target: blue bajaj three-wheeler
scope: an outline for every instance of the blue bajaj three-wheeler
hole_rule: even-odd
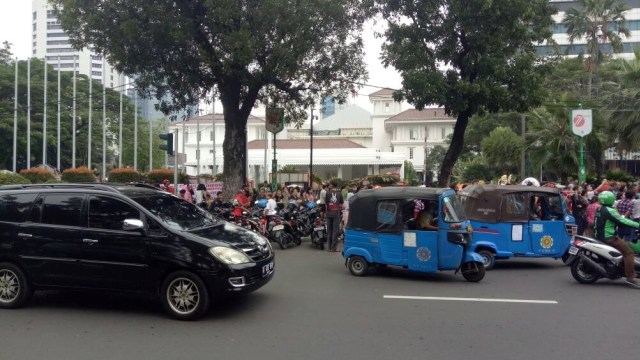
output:
[[[350,212],[345,234],[343,255],[348,269],[354,276],[365,276],[370,266],[396,266],[419,272],[434,272],[444,270],[460,270],[465,279],[472,282],[477,282],[483,279],[485,272],[482,256],[469,250],[471,228],[455,192],[449,188],[442,189],[418,187],[394,187],[360,191],[354,196],[350,205]]]
[[[474,232],[470,249],[477,252],[483,257],[485,268],[489,271],[495,264],[496,259],[507,259],[511,257],[545,257],[558,258],[563,257],[569,246],[575,233],[575,219],[568,212],[560,192],[555,188],[515,185],[471,185],[463,189],[459,195],[466,214],[469,218]]]

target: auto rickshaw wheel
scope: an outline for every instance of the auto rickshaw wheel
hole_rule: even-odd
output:
[[[483,264],[479,262],[467,262],[462,265],[462,274],[465,279],[470,282],[478,282],[482,280],[485,275],[485,268]]]
[[[485,270],[490,270],[494,268],[495,264],[496,261],[495,256],[490,250],[482,249],[483,250],[478,250],[477,252],[483,259],[483,263]]]
[[[347,262],[347,267],[351,273],[355,276],[366,276],[369,265],[367,261],[363,257],[359,256],[350,256]]]

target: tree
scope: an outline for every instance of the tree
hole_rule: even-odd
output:
[[[159,100],[166,92],[171,95],[173,104],[163,103],[162,108],[165,112],[197,102],[215,87],[220,95],[225,118],[224,164],[225,191],[231,192],[243,183],[246,144],[245,133],[247,119],[256,102],[287,108],[288,120],[295,120],[306,114],[300,109],[311,105],[324,95],[333,94],[344,101],[355,82],[364,79],[366,73],[363,61],[362,25],[368,16],[366,0],[301,1],[279,0],[157,0],[53,0],[60,10],[60,21],[76,47],[92,46],[122,73],[138,75],[140,88],[153,89]]]
[[[631,60],[626,60],[622,59],[615,62],[611,65],[615,72],[615,81],[608,83],[605,89],[604,97],[604,102],[610,111],[611,125],[610,129],[618,137],[612,140],[608,143],[618,142],[620,150],[631,151],[636,151],[640,150],[640,115],[636,109],[640,108],[640,61],[640,50],[635,50],[635,58]]]
[[[3,46],[0,50],[0,64],[4,64],[8,63],[11,59],[12,56],[11,47],[12,44],[7,41],[4,41],[2,45]]]
[[[435,172],[435,170],[439,169],[446,154],[447,149],[440,145],[436,145],[429,149],[426,160],[427,171]]]
[[[519,166],[521,155],[524,145],[523,138],[507,127],[497,127],[482,141],[481,145],[483,154],[486,158],[488,163],[497,169],[499,174],[507,174],[516,172]]]
[[[537,57],[534,44],[551,38],[552,15],[557,10],[545,0],[518,0],[504,1],[482,0],[379,0],[383,15],[388,21],[385,44],[383,48],[383,61],[386,66],[393,65],[401,74],[403,81],[403,89],[395,94],[397,99],[405,99],[420,109],[431,104],[444,106],[446,113],[457,118],[452,139],[438,176],[438,182],[442,187],[448,183],[452,168],[463,150],[464,134],[470,119],[473,115],[487,112],[512,111],[522,112],[541,103],[545,93],[541,87],[543,76],[549,68],[543,60]]]
[[[6,146],[0,146],[0,168],[12,169],[13,153],[12,141],[14,128],[13,123],[14,113],[15,63],[0,63],[0,139],[6,139]],[[40,59],[31,59],[31,162],[32,166],[42,163],[42,144],[44,104],[44,62]],[[61,170],[72,167],[72,121],[73,83],[72,72],[62,71],[61,76],[61,155]],[[88,166],[88,104],[89,100],[88,77],[80,74],[77,78],[76,111],[76,166]],[[26,160],[27,146],[26,142],[27,116],[27,61],[18,61],[18,115],[17,170],[26,168]],[[57,71],[51,66],[47,66],[47,75],[47,163],[55,166],[57,155]],[[92,169],[101,167],[102,157],[102,86],[98,80],[93,80],[92,141]],[[106,96],[107,132],[107,159],[113,159],[118,131],[119,109],[119,93],[107,88]],[[133,159],[133,129],[134,107],[127,97],[123,98],[123,160],[129,156]],[[141,157],[148,158],[148,147],[141,140],[138,151]],[[146,122],[140,118],[140,128],[148,129]],[[161,150],[158,149],[158,155],[154,155],[154,159],[160,160]]]
[[[403,177],[405,182],[407,182],[410,186],[414,186],[418,184],[417,174],[411,162],[405,159],[404,164],[404,172]]]
[[[624,4],[620,4],[615,0],[579,0],[579,7],[568,9],[562,22],[567,28],[567,33],[572,44],[577,39],[586,38],[587,42],[587,50],[589,54],[588,65],[589,73],[588,94],[591,96],[592,73],[593,65],[597,66],[596,59],[599,64],[602,58],[602,50],[598,45],[599,41],[611,43],[611,47],[614,52],[621,52],[623,49],[623,43],[620,35],[630,37],[630,32],[626,25],[626,20],[623,14],[629,8]]]
[[[481,142],[497,127],[508,127],[516,133],[521,133],[521,114],[515,113],[495,113],[493,114],[476,115],[472,118],[464,134],[464,147],[461,156],[469,155],[472,156],[481,152]]]

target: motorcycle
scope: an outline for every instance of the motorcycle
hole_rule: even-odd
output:
[[[323,250],[327,239],[326,227],[325,223],[322,218],[318,216],[315,219],[313,223],[313,228],[312,232],[310,236],[311,242],[311,246],[318,249]]]
[[[612,279],[618,279],[625,276],[622,254],[618,250],[595,239],[589,238],[584,236],[576,235],[574,240],[568,251],[567,263],[571,268],[571,273],[575,280],[583,284],[591,284],[602,278]],[[634,260],[636,272],[640,271],[640,259],[636,256]]]

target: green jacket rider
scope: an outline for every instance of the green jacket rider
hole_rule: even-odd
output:
[[[628,226],[637,229],[640,227],[640,223],[633,221],[622,216],[612,207],[615,201],[615,195],[610,191],[603,191],[598,196],[598,200],[601,205],[596,212],[594,226],[594,234],[595,238],[616,249],[622,253],[626,278],[625,282],[630,285],[635,287],[640,288],[640,282],[636,277],[634,262],[634,253],[625,241],[617,236],[617,226]]]

